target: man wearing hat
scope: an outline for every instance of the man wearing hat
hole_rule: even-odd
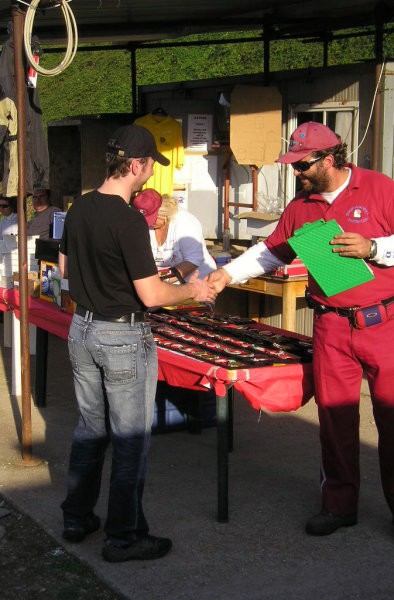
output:
[[[100,527],[100,518],[93,512],[99,495],[102,470],[106,448],[112,441],[112,464],[107,516],[105,524],[106,540],[103,550],[103,559],[113,562],[161,558],[171,549],[170,539],[151,536],[142,506],[147,455],[153,418],[157,371],[157,354],[149,325],[145,321],[146,307],[177,304],[189,299],[212,302],[217,295],[213,285],[196,277],[183,286],[173,286],[160,280],[151,251],[148,227],[143,215],[130,204],[130,199],[152,175],[155,161],[167,166],[170,162],[158,152],[152,134],[142,127],[131,125],[117,130],[109,141],[107,151],[107,176],[101,186],[75,200],[67,214],[60,248],[59,263],[63,274],[68,276],[70,295],[77,305],[69,333],[69,349],[80,416],[74,435],[70,454],[67,496],[62,505],[64,517],[64,538],[71,542],[79,542]]]
[[[359,412],[360,390],[363,374],[367,375],[379,438],[378,446],[382,487],[390,512],[394,515],[394,373],[391,359],[394,330],[394,182],[383,174],[362,169],[346,162],[346,144],[329,127],[309,121],[299,126],[291,136],[289,149],[277,162],[291,165],[302,189],[285,209],[274,231],[265,241],[255,245],[234,261],[209,276],[219,292],[228,283],[238,283],[270,271],[277,266],[290,263],[296,256],[287,241],[306,222],[335,219],[344,230],[330,242],[341,256],[367,260],[374,274],[374,280],[327,298],[309,274],[309,304],[314,310],[314,359],[315,400],[318,406],[322,455],[321,478],[322,503],[320,513],[308,520],[305,531],[312,535],[328,535],[340,527],[356,525],[360,482],[359,461]]]

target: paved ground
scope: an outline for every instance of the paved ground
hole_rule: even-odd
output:
[[[174,544],[173,552],[161,560],[141,563],[107,564],[101,558],[102,532],[95,533],[80,546],[66,545],[67,549],[92,566],[100,577],[115,590],[134,600],[389,600],[394,597],[394,535],[389,514],[381,493],[376,450],[377,436],[371,413],[368,395],[364,393],[362,401],[361,437],[362,441],[362,488],[358,526],[342,530],[326,538],[312,538],[304,533],[304,521],[319,508],[319,446],[315,404],[311,402],[296,413],[259,415],[239,396],[235,403],[235,449],[230,459],[230,523],[216,523],[216,428],[204,429],[201,435],[193,435],[185,431],[153,436],[145,498],[145,507],[152,533],[172,537]],[[70,372],[64,342],[50,336],[49,347],[48,407],[33,410],[34,455],[42,459],[41,465],[34,468],[22,467],[20,461],[20,406],[9,396],[10,380],[10,351],[0,348],[0,419],[3,427],[0,442],[0,493],[32,517],[62,545],[60,507],[65,491],[65,478],[71,434],[77,417],[73,397]],[[107,464],[98,514],[104,519],[108,470]]]

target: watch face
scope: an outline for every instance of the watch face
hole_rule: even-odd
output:
[[[371,246],[370,251],[369,258],[372,259],[376,256],[377,250],[377,243],[375,239],[371,240]]]

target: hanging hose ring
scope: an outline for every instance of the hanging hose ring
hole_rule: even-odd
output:
[[[75,56],[78,45],[78,32],[75,18],[67,0],[58,0],[64,16],[67,33],[67,45],[64,57],[58,66],[51,69],[46,69],[41,66],[35,61],[31,48],[31,42],[34,18],[36,10],[39,6],[41,0],[32,0],[27,10],[25,19],[24,32],[24,45],[26,57],[31,67],[40,74],[49,77],[57,75],[64,71],[71,63]]]

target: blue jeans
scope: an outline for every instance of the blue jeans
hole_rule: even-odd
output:
[[[108,539],[116,543],[127,543],[148,532],[148,525],[143,512],[142,499],[146,468],[146,462],[150,441],[157,376],[157,352],[149,326],[145,322],[135,324],[85,320],[82,316],[74,315],[69,334],[69,353],[73,371],[75,391],[80,411],[79,421],[74,433],[69,465],[67,497],[62,505],[65,520],[81,520],[91,514],[99,496],[103,463],[108,442],[112,442],[112,462],[107,517],[104,529]]]

